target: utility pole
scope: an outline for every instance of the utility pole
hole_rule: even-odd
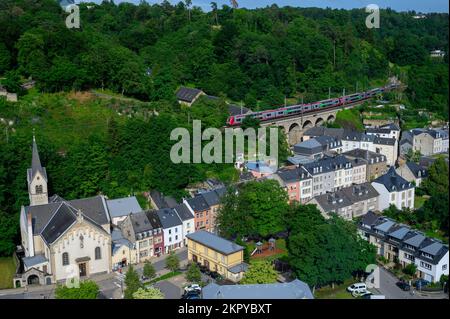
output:
[[[329,87],[328,99],[332,98],[331,97],[331,87]]]

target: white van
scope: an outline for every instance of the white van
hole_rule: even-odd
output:
[[[383,295],[377,295],[373,294],[369,296],[369,299],[385,299],[387,298]]]
[[[353,292],[358,293],[363,293],[367,291],[367,287],[365,283],[355,283],[348,287],[347,286],[347,291],[353,293]]]

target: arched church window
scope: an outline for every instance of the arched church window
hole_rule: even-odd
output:
[[[69,256],[67,252],[64,252],[62,255],[62,260],[63,266],[69,265]]]
[[[100,247],[96,247],[95,250],[95,259],[97,260],[101,259],[101,251]]]

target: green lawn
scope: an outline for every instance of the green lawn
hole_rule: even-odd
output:
[[[343,284],[339,285],[335,285],[334,289],[330,287],[324,287],[316,290],[314,295],[316,299],[354,299],[354,297],[350,293],[346,291],[346,288],[356,281],[353,279],[348,279],[350,280],[346,280]]]
[[[15,273],[16,267],[15,261],[14,261],[13,257],[0,257],[0,289],[14,288],[13,287],[13,278]]]
[[[416,194],[414,201],[414,208],[417,209],[418,209],[423,206],[423,205],[427,199],[428,198],[426,198],[422,196],[417,196]]]

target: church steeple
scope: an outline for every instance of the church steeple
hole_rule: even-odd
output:
[[[41,164],[37,145],[35,137],[34,130],[33,131],[32,157],[31,168],[27,170],[27,175],[28,187],[30,202],[30,206],[45,204],[48,204],[47,176],[45,168]]]

